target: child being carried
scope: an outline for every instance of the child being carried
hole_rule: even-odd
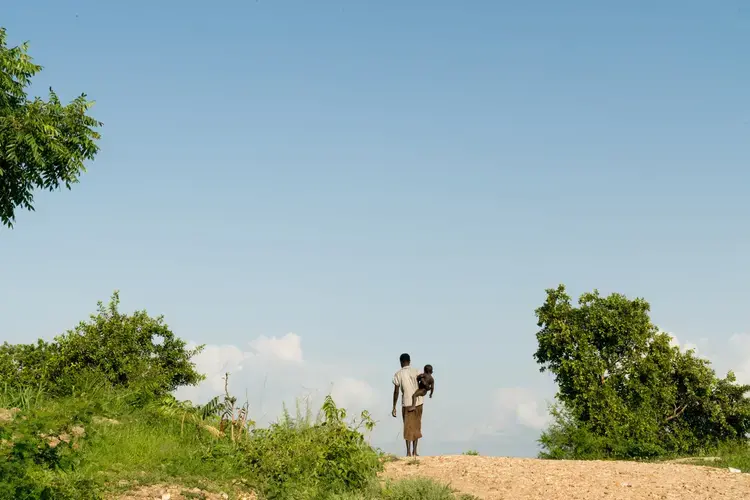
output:
[[[435,382],[433,376],[433,369],[432,365],[428,364],[424,366],[424,372],[417,376],[418,388],[414,393],[412,397],[412,405],[406,410],[413,411],[416,409],[416,400],[418,397],[422,397],[426,395],[428,391],[430,392],[429,397],[432,398]]]

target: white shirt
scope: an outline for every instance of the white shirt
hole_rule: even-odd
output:
[[[393,383],[400,388],[401,392],[402,406],[411,406],[413,394],[417,391],[418,387],[417,376],[419,374],[418,370],[410,366],[406,366],[396,372],[393,378]],[[422,405],[424,397],[417,397],[416,402],[416,406]]]

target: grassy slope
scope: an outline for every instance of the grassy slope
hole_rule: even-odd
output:
[[[44,458],[59,464],[58,468],[34,464],[35,458],[9,460],[11,447],[0,448],[0,465],[21,462],[26,466],[27,476],[21,479],[12,479],[7,470],[0,468],[0,481],[8,484],[30,482],[54,487],[54,498],[108,498],[144,485],[167,484],[213,492],[226,492],[234,499],[255,490],[262,497],[297,500],[325,498],[348,500],[388,499],[451,500],[459,498],[448,488],[427,480],[412,480],[383,485],[377,480],[378,462],[376,452],[345,440],[347,433],[316,425],[309,417],[287,418],[286,424],[248,438],[243,442],[220,439],[178,415],[166,416],[153,408],[133,409],[126,396],[93,390],[76,398],[47,399],[41,391],[12,391],[0,389],[0,408],[20,407],[22,411],[11,421],[0,422],[0,436],[11,442],[22,433],[37,439],[31,446],[18,442],[38,455],[47,448],[46,438],[36,438],[41,433],[58,436],[69,434],[72,426],[85,427],[85,436],[73,443],[61,443],[51,450],[55,456]],[[344,470],[344,475],[363,477],[356,488],[344,486],[328,491],[337,471],[315,466],[329,456],[342,458],[336,464]],[[40,493],[27,491],[24,497],[14,492],[18,498],[39,498]]]
[[[187,488],[197,487],[207,491],[222,491],[238,495],[242,492],[262,487],[262,479],[256,478],[247,481],[247,472],[232,454],[208,462],[205,460],[207,449],[204,441],[196,437],[191,428],[180,431],[180,425],[173,424],[166,428],[144,424],[131,416],[118,425],[106,424],[97,425],[96,431],[85,452],[85,467],[80,471],[85,475],[103,474],[111,490],[123,491],[135,484],[178,484]],[[450,488],[425,479],[418,479],[386,484],[375,482],[361,490],[329,495],[331,499],[346,500],[386,499],[399,500],[452,500],[465,497],[456,496]],[[303,492],[310,487],[306,484],[298,484],[298,491]],[[128,481],[128,486],[117,486],[124,481]],[[239,482],[248,482],[246,488]],[[309,492],[311,499],[315,493]]]

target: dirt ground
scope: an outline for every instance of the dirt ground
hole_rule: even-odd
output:
[[[116,500],[187,500],[191,499],[210,500],[225,500],[229,495],[222,493],[211,493],[195,488],[191,489],[173,485],[154,485],[139,487],[128,493],[116,496]],[[241,500],[257,500],[256,494],[246,494],[240,497]]]
[[[553,461],[473,456],[441,456],[437,457],[420,457],[417,462],[404,459],[386,464],[384,478],[397,479],[412,477],[428,477],[450,485],[461,493],[472,494],[482,499],[527,500],[645,500],[650,499],[669,500],[716,499],[731,500],[750,499],[750,474],[733,473],[723,469],[681,464],[651,464],[624,462],[595,462]]]

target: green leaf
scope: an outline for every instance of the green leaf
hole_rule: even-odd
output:
[[[29,98],[26,91],[31,84],[32,77],[43,68],[33,63],[28,53],[28,42],[12,48],[8,46],[6,30],[0,27],[0,126],[0,144],[3,150],[0,154],[0,223],[12,228],[18,208],[33,210],[33,191],[40,189],[54,190],[63,185],[69,188],[85,172],[84,161],[94,159],[99,150],[97,143],[101,135],[96,131],[102,124],[85,113],[94,105],[82,94],[66,106],[50,88],[47,102],[38,97]]]
[[[539,329],[537,333],[538,348],[533,357],[540,365],[540,370],[552,373],[558,386],[558,405],[552,409],[553,425],[539,438],[543,448],[542,455],[551,458],[645,458],[671,454],[693,453],[723,442],[744,441],[750,430],[750,386],[736,384],[732,372],[724,379],[718,378],[707,360],[696,357],[692,351],[683,352],[671,344],[671,338],[649,320],[650,306],[643,298],[630,299],[618,293],[604,298],[595,290],[580,297],[577,307],[573,306],[564,286],[548,289],[546,302],[536,310]]]

